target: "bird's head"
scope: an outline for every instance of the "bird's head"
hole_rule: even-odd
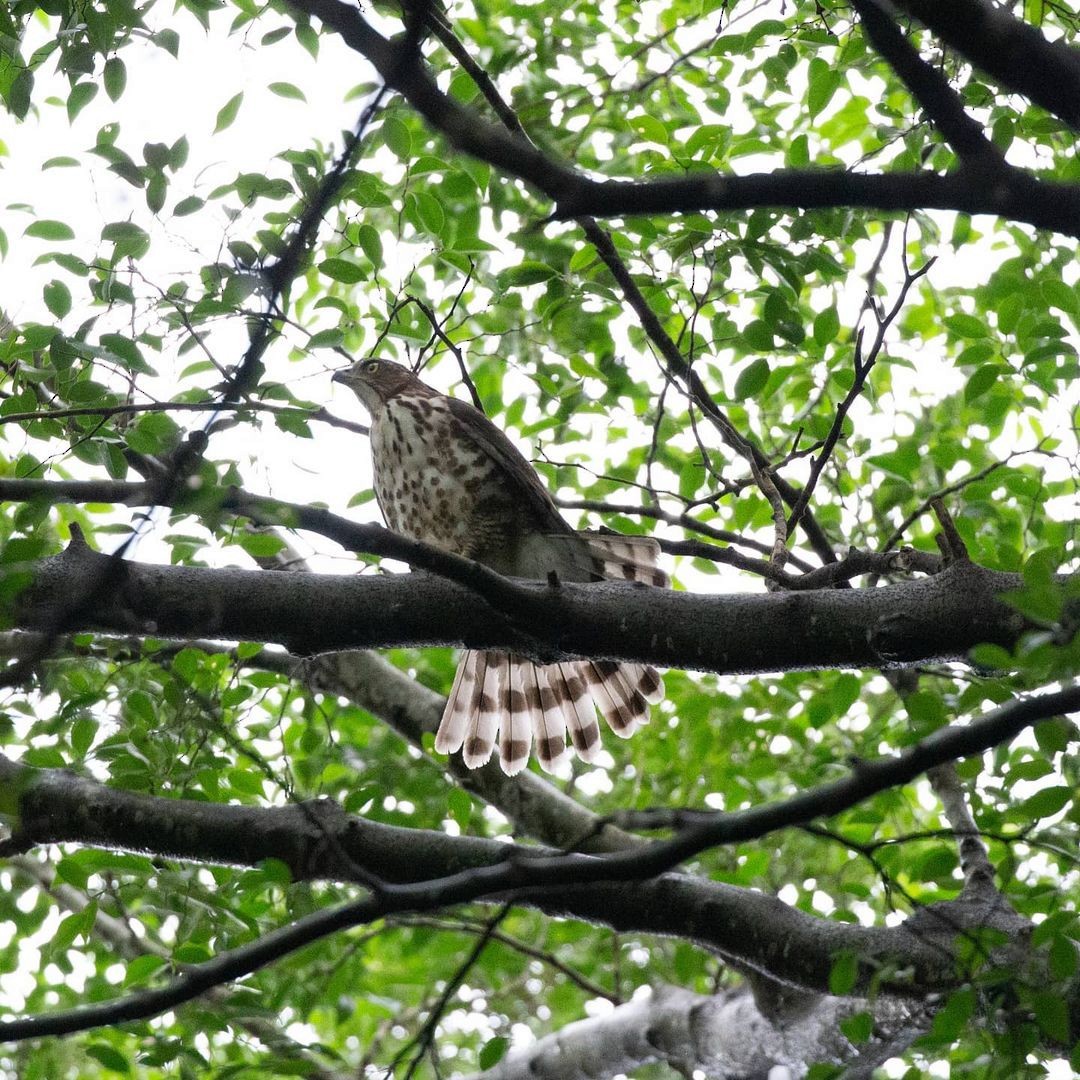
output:
[[[341,383],[354,391],[368,411],[373,415],[387,401],[406,389],[415,391],[419,388],[428,389],[406,367],[392,361],[376,358],[366,358],[356,362],[349,367],[335,372],[332,381]]]

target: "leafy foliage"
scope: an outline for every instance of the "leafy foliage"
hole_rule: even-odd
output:
[[[377,81],[332,31],[282,2],[15,2],[0,7],[0,99],[20,128],[0,150],[24,189],[9,184],[0,242],[11,276],[0,326],[0,479],[140,479],[155,461],[173,462],[191,430],[212,435],[172,509],[156,511],[138,555],[184,565],[265,564],[283,544],[220,508],[230,486],[328,504],[375,521],[361,436],[327,423],[328,375],[345,353],[430,361],[425,378],[465,396],[457,352],[488,415],[520,443],[574,521],[679,540],[706,531],[759,560],[772,545],[773,508],[752,473],[681,390],[580,222],[545,222],[550,206],[534,189],[457,150],[400,96],[389,95],[366,132],[300,271],[268,311],[272,274]],[[937,261],[914,285],[813,494],[811,513],[835,549],[937,551],[930,497],[942,493],[972,560],[1024,578],[1010,600],[1036,627],[1012,652],[984,645],[969,664],[925,668],[906,687],[876,671],[791,671],[754,679],[671,672],[651,726],[628,744],[607,737],[609,760],[556,782],[598,815],[665,805],[732,811],[783,799],[1027,691],[1076,675],[1075,587],[1055,575],[1075,568],[1077,293],[1074,238],[959,213],[763,208],[623,218],[609,223],[613,247],[656,319],[738,431],[800,484],[853,381],[853,354],[912,271]],[[471,3],[448,10],[450,26],[543,152],[592,176],[648,179],[809,167],[881,172],[955,169],[958,158],[840,3],[581,3]],[[311,688],[293,671],[260,666],[258,649],[80,635],[4,695],[0,748],[29,766],[77,769],[119,790],[264,807],[325,795],[372,822],[504,838],[514,826],[357,704]],[[18,1077],[351,1075],[413,1054],[413,1039],[492,915],[484,907],[392,920],[320,942],[163,1018],[10,1048],[0,1059]],[[16,857],[0,868],[0,970],[18,973],[0,1000],[11,1013],[43,1013],[113,999],[355,893],[353,886],[293,881],[278,863],[243,869],[68,845]],[[996,999],[1003,973],[977,960],[906,1057],[913,1078],[945,1059],[964,1077],[1043,1075],[1071,1046],[1062,988],[1076,977],[1078,776],[1072,722],[1059,717],[959,768],[1006,900],[1031,921],[1055,982]],[[505,916],[449,1001],[437,1041],[447,1071],[494,1067],[527,1026],[539,1036],[663,982],[709,993],[739,977],[693,942],[617,932],[520,908]],[[959,854],[924,783],[883,793],[821,824],[711,851],[686,869],[720,883],[765,891],[823,919],[869,924],[959,895]],[[1059,182],[1077,182],[1072,132],[1042,109],[1005,94],[914,26],[911,41],[936,62],[999,148]],[[127,508],[55,502],[44,496],[5,504],[0,520],[0,600],[8,613],[33,560],[58,552],[76,527],[103,549],[129,535],[134,518]],[[437,37],[427,38],[423,56],[452,99],[491,117],[481,87]],[[676,588],[721,592],[759,588],[759,579],[698,555],[676,560]],[[388,658],[422,685],[445,693],[454,667],[449,651],[395,649]],[[235,405],[212,411],[259,324],[274,337]],[[288,536],[314,569],[353,570],[331,544]],[[160,71],[213,91],[147,107]],[[828,978],[837,995],[855,987],[855,959],[838,956]],[[1045,4],[1046,29],[1074,40],[1074,16]],[[231,70],[247,50],[264,58],[258,86]],[[867,1013],[844,1022],[853,1044],[870,1038]],[[371,14],[387,35],[402,30],[400,12]],[[817,564],[801,534],[790,545],[795,560]],[[175,410],[127,410],[166,400]]]

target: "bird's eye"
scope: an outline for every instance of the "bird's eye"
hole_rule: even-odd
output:
[[[378,360],[371,359],[366,361],[362,364],[362,370],[366,373],[373,374],[378,370],[379,366]]]

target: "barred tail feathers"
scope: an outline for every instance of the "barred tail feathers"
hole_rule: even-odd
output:
[[[525,677],[532,665],[524,663],[515,657],[504,655],[505,665],[501,674],[500,698],[502,703],[499,742],[501,767],[507,775],[514,775],[524,769],[528,762],[532,739],[533,727],[529,697],[530,682]],[[535,675],[531,675],[531,686],[535,686]]]
[[[549,682],[563,706],[563,712],[574,748],[581,759],[587,762],[594,762],[602,749],[599,727],[597,723],[595,707],[585,679],[576,663],[559,663],[545,669]]]
[[[670,584],[668,575],[657,566],[660,549],[656,540],[650,537],[592,532],[582,532],[577,535],[586,540],[590,553],[602,566],[602,575],[608,579],[634,581],[665,588]]]
[[[443,754],[463,749],[465,764],[474,769],[488,761],[498,741],[502,771],[512,776],[526,767],[531,745],[535,740],[539,762],[545,771],[554,770],[566,755],[566,731],[581,760],[594,762],[602,749],[596,710],[616,734],[627,739],[648,720],[649,704],[661,701],[665,690],[659,673],[649,665],[602,660],[536,665],[524,658],[501,653],[468,650],[461,659],[436,737],[434,749]],[[656,566],[660,546],[652,538],[599,532],[582,532],[571,537],[553,536],[544,539],[559,543],[565,557],[563,571],[583,574],[578,580],[603,577],[668,587],[668,576]],[[577,541],[562,548],[561,540]]]
[[[538,759],[543,770],[552,772],[566,756],[566,732],[568,725],[573,722],[568,712],[572,704],[563,697],[559,690],[557,665],[539,666],[524,661],[532,670],[532,677],[535,693],[531,715]]]
[[[470,768],[476,768],[486,763],[492,754],[499,729],[499,708],[498,675],[505,662],[505,654],[468,650],[462,658],[435,738],[435,749],[441,753],[453,753],[462,748],[465,764]]]

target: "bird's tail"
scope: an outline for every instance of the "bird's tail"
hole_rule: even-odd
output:
[[[466,766],[475,769],[488,761],[498,740],[502,770],[512,776],[526,767],[533,742],[542,769],[552,771],[567,755],[566,733],[579,757],[593,762],[602,749],[596,709],[614,733],[626,739],[648,720],[648,705],[663,699],[663,684],[656,670],[646,665],[600,660],[539,665],[523,657],[497,652],[470,650],[463,655],[436,737],[435,749],[442,754],[462,750]]]
[[[436,736],[435,749],[444,754],[462,749],[466,766],[474,769],[488,762],[498,738],[501,767],[510,776],[525,768],[533,740],[542,769],[552,771],[567,754],[566,732],[580,758],[593,762],[601,750],[597,709],[614,733],[626,739],[648,720],[649,705],[663,699],[663,682],[653,666],[604,660],[588,660],[539,665],[523,657],[497,652],[470,650],[463,655]],[[667,586],[667,576],[656,567],[658,544],[649,538],[583,532],[597,575]]]

